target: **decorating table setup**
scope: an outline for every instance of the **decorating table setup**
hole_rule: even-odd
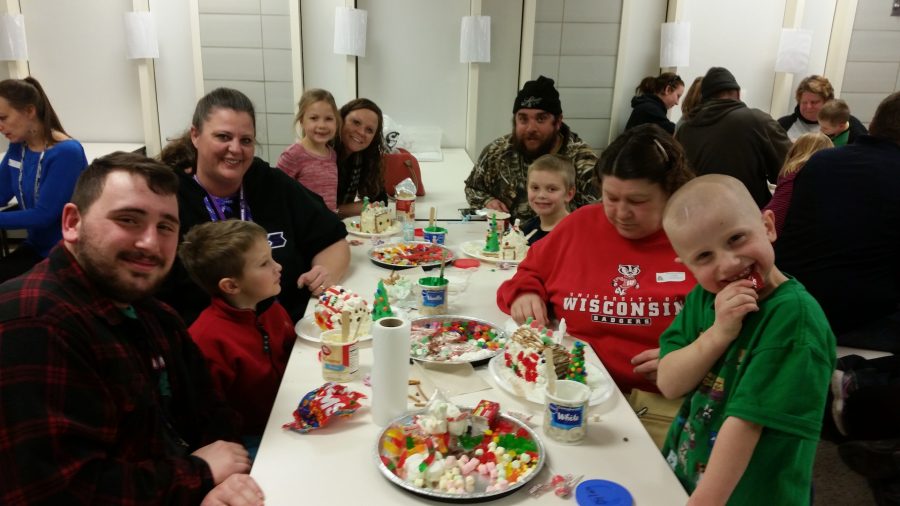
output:
[[[309,303],[306,316],[297,323],[298,336],[251,472],[265,493],[267,504],[330,503],[407,504],[447,502],[491,502],[497,504],[683,504],[688,497],[591,348],[566,334],[564,321],[545,329],[531,322],[518,326],[495,306],[496,288],[513,275],[526,250],[516,252],[494,221],[435,221],[421,205],[412,242],[392,222],[378,232],[370,212],[347,224],[352,258],[346,279]],[[423,233],[429,229],[441,232],[428,243]]]

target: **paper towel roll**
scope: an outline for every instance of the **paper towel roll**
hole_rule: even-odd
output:
[[[392,420],[405,414],[407,410],[407,394],[408,396],[410,321],[395,317],[387,317],[374,322],[372,330],[373,352],[374,356],[371,375],[372,395],[372,415],[375,423],[383,427],[388,425]]]

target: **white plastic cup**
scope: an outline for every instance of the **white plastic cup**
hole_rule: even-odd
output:
[[[591,393],[590,388],[585,384],[570,380],[556,380],[555,385],[555,393],[545,392],[546,408],[543,423],[543,433],[556,441],[566,444],[579,444],[586,436],[587,423],[586,423],[588,403]]]
[[[341,330],[331,330],[321,333],[321,347],[319,355],[319,359],[322,365],[323,380],[344,383],[352,381],[355,377],[359,369],[358,346],[358,337],[346,342],[342,341],[342,335]]]

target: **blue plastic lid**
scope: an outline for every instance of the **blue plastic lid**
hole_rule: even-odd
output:
[[[606,480],[594,479],[582,482],[576,488],[575,493],[576,501],[579,506],[592,506],[596,505],[611,506],[633,506],[633,499],[630,493],[622,486],[614,482]]]

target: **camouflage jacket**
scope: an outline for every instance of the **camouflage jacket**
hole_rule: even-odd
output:
[[[525,220],[536,215],[527,204],[527,168],[534,160],[527,159],[513,147],[512,134],[508,134],[495,140],[485,147],[465,182],[465,192],[468,203],[472,208],[481,209],[489,199],[495,198],[504,203],[511,212],[513,219],[518,218]],[[560,132],[564,139],[558,153],[571,159],[576,169],[576,193],[570,207],[575,208],[595,202],[599,196],[594,183],[594,169],[598,159],[594,151],[563,123]]]

